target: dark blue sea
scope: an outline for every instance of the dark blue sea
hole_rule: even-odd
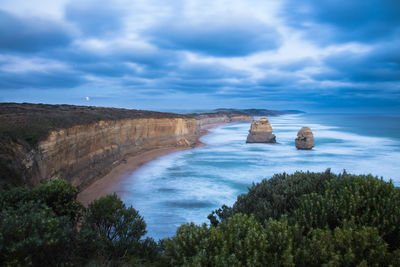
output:
[[[280,172],[292,173],[298,170],[323,171],[328,168],[337,173],[345,169],[348,173],[363,174],[370,174],[392,180],[395,185],[400,186],[400,114],[299,114],[269,118],[277,139],[277,144],[245,144],[250,123],[228,124],[211,130],[211,134],[205,136],[201,139],[208,146],[169,154],[147,164],[131,174],[117,185],[119,195],[127,205],[133,205],[147,221],[148,236],[156,239],[173,236],[178,226],[187,222],[203,223],[208,222],[207,215],[213,210],[224,204],[232,205],[239,194],[245,193],[250,185]],[[297,150],[294,145],[297,132],[303,125],[312,128],[315,139],[315,148],[309,151]]]

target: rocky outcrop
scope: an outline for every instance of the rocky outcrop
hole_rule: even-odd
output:
[[[276,137],[272,132],[272,128],[267,118],[261,118],[260,120],[256,120],[252,122],[246,142],[247,143],[276,143]]]
[[[310,128],[308,127],[302,127],[298,132],[297,137],[295,140],[295,145],[297,149],[304,150],[309,150],[313,148],[314,146],[314,139],[313,134]]]

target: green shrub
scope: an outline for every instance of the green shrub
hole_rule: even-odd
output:
[[[345,222],[342,227],[337,227],[333,230],[316,228],[311,230],[304,238],[301,244],[296,245],[295,261],[297,266],[320,266],[324,265],[333,266],[399,266],[395,263],[399,261],[397,257],[398,251],[391,252],[386,242],[381,237],[376,227],[368,227],[366,226],[358,227],[352,222]]]
[[[32,190],[17,187],[10,190],[4,190],[0,191],[0,210],[9,207],[20,207],[24,203],[30,201],[40,202],[51,208],[55,212],[56,216],[66,216],[70,218],[70,222],[74,224],[78,221],[81,216],[83,207],[77,200],[78,189],[65,180],[54,180],[47,184],[40,184],[39,186]]]
[[[165,252],[170,261],[169,263],[173,266],[180,266],[186,263],[191,262],[193,257],[197,254],[199,249],[207,245],[208,244],[207,239],[209,235],[209,230],[205,223],[201,226],[198,226],[193,223],[181,225],[177,230],[176,235],[170,239],[165,240]],[[201,242],[207,242],[202,247]]]
[[[331,174],[329,170],[323,173],[297,172],[292,175],[280,174],[249,188],[249,192],[238,197],[237,202],[231,207],[223,206],[209,215],[211,227],[189,224],[180,227],[175,237],[166,242],[166,255],[171,265],[196,266],[399,266],[400,244],[400,198],[399,189],[389,182],[370,176],[361,176],[349,175],[345,172],[339,175]]]
[[[22,204],[19,208],[12,207],[8,208],[3,208],[0,214],[0,266],[45,266],[70,265],[72,256],[74,231],[67,217],[58,217],[53,210],[43,204],[36,202],[30,201]]]
[[[133,261],[131,260],[127,260],[131,263],[140,263],[144,264],[155,263],[155,262],[160,260],[161,253],[162,251],[161,244],[155,242],[153,238],[147,238],[145,239],[140,241],[138,246],[133,257]]]
[[[299,196],[315,192],[322,193],[325,189],[325,182],[337,177],[327,169],[324,173],[304,172],[296,172],[292,175],[282,174],[276,174],[270,179],[263,179],[260,183],[252,185],[247,194],[239,195],[235,203],[232,208],[225,206],[209,215],[210,222],[214,225],[236,213],[252,214],[260,223],[266,219],[271,218],[278,219],[283,215],[291,215],[292,211],[299,206]]]
[[[137,211],[131,207],[127,208],[115,194],[104,197],[91,203],[84,213],[79,233],[76,227],[83,209],[76,201],[76,188],[63,181],[55,181],[32,190],[18,189],[0,192],[0,266],[41,266],[94,264],[98,266],[303,266],[400,266],[400,190],[389,183],[371,176],[359,176],[346,174],[334,175],[328,170],[323,173],[297,172],[291,175],[281,174],[252,186],[247,194],[241,195],[232,207],[223,206],[209,215],[211,226],[190,224],[185,224],[179,227],[175,236],[158,243],[150,238],[142,239],[145,233],[146,224]]]
[[[170,266],[391,266],[398,266],[399,260],[399,250],[391,252],[387,243],[380,237],[377,227],[358,227],[351,222],[345,222],[342,227],[337,227],[332,230],[315,228],[303,235],[302,228],[297,224],[291,225],[285,216],[279,221],[271,219],[263,224],[258,223],[253,217],[241,214],[236,214],[216,227],[197,226],[193,224],[186,224],[178,230],[176,236],[166,242],[166,256],[169,260]]]
[[[34,200],[34,198],[30,190],[25,188],[17,187],[10,190],[1,190],[0,193],[0,213],[3,209],[10,208],[16,208],[20,207],[23,203],[28,202]]]
[[[72,264],[75,259],[74,255],[77,230],[76,232],[76,226],[80,217],[83,207],[76,199],[78,193],[77,189],[67,182],[62,180],[56,180],[47,184],[43,184],[32,190],[24,188],[16,188],[9,190],[4,190],[0,192],[1,234],[1,246],[2,256],[0,260],[0,265],[23,266],[44,266],[65,265]]]
[[[60,180],[54,180],[49,183],[40,185],[32,191],[34,199],[39,199],[48,206],[53,209],[57,216],[67,216],[74,223],[78,221],[82,215],[83,207],[81,203],[77,201],[78,189],[68,182],[64,180],[58,179]]]
[[[160,245],[150,238],[140,239],[145,233],[146,224],[137,211],[131,207],[127,208],[115,194],[104,197],[91,203],[86,211],[76,199],[78,190],[69,183],[63,180],[55,180],[47,184],[43,184],[32,190],[21,188],[0,191],[0,266],[31,266],[82,265],[89,263],[97,263],[101,265],[119,265],[127,263],[134,265],[146,265],[151,264],[160,259],[161,253]]]
[[[197,226],[193,224],[185,224],[178,229],[176,236],[166,242],[166,255],[170,260],[171,266],[262,266],[268,263],[272,266],[293,266],[293,260],[291,250],[293,241],[289,226],[286,221],[270,221],[265,227],[254,219],[254,217],[243,214],[235,214],[224,222],[215,227],[208,228],[205,224],[201,226]]]
[[[331,230],[338,226],[341,227],[345,221],[351,220],[358,226],[367,226],[376,227],[381,235],[393,248],[400,248],[400,195],[398,191],[392,184],[371,176],[362,176],[344,175],[346,176],[331,180],[326,183],[326,190],[322,194],[312,193],[301,197],[299,207],[294,213],[293,219],[308,229],[329,227]]]
[[[114,194],[106,196],[94,201],[90,204],[82,222],[81,231],[84,239],[90,240],[90,244],[86,244],[94,254],[93,256],[101,261],[107,261],[112,260],[117,261],[122,260],[127,256],[138,256],[137,250],[141,247],[140,239],[146,232],[146,225],[143,219],[133,207],[126,208],[125,204]]]

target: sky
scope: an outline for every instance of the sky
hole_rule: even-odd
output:
[[[400,0],[268,0],[95,0],[0,0],[0,102],[23,102],[104,106],[156,110],[188,110],[222,108],[300,109],[306,111],[321,111],[400,112]]]

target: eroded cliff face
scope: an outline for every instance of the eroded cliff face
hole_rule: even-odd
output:
[[[162,147],[189,147],[195,145],[199,127],[198,123],[195,119],[187,118],[154,119],[150,118],[131,119],[104,121],[87,125],[80,125],[51,132],[46,140],[39,142],[37,148],[27,151],[23,146],[16,144],[10,145],[10,150],[14,153],[13,161],[22,182],[32,187],[36,186],[41,182],[47,182],[53,179],[64,179],[79,187],[84,187],[96,179],[104,175],[128,156],[138,154],[145,151]]]
[[[128,157],[138,155],[143,152],[154,149],[173,147],[190,147],[196,145],[202,128],[206,128],[212,125],[225,123],[251,121],[254,117],[242,113],[228,112],[207,113],[187,115],[136,110],[64,105],[57,105],[5,103],[0,103],[0,187],[26,186],[34,187],[43,182],[48,182],[54,179],[64,179],[81,188],[85,187],[97,179],[102,177]]]
[[[245,122],[252,121],[253,117],[254,116],[248,115],[233,115],[227,114],[215,115],[206,114],[202,115],[196,116],[199,121],[199,126],[202,128],[212,125],[219,124],[228,123],[241,122]]]

